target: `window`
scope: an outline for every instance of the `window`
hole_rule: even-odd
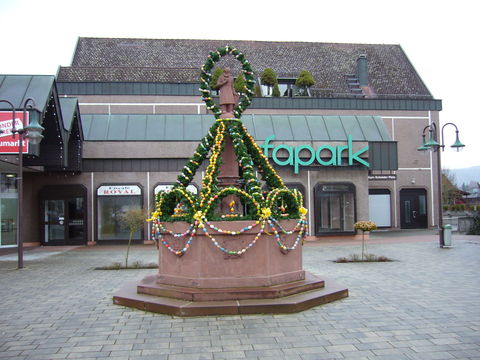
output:
[[[104,185],[97,188],[97,199],[98,229],[97,237],[99,241],[106,240],[129,240],[129,229],[122,224],[122,216],[129,210],[142,208],[142,192],[140,187],[136,185]],[[137,240],[142,239],[142,231],[138,231],[133,234],[132,239]]]
[[[278,78],[278,85],[281,98],[282,97],[305,96],[311,96],[310,91],[307,87],[305,94],[303,89],[300,88],[295,85],[296,79],[288,78]],[[261,85],[261,89],[263,96],[272,96],[273,87],[269,88],[269,87],[265,85]],[[260,79],[259,82],[260,84]]]
[[[369,217],[371,221],[375,222],[378,227],[391,227],[391,197],[390,190],[386,189],[369,189]]]
[[[18,201],[16,183],[16,174],[10,173],[0,173],[0,246],[17,246],[16,236],[17,206]]]
[[[314,187],[315,205],[315,235],[329,233],[354,232],[353,225],[355,221],[355,189],[353,184],[333,183],[326,183],[322,184],[318,184]]]

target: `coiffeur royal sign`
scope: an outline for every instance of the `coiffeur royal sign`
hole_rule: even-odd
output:
[[[13,137],[12,130],[12,124],[13,126],[12,118],[13,114],[12,111],[0,111],[0,153],[5,154],[17,154],[19,150],[19,135],[15,133],[15,138]],[[28,126],[28,112],[26,112],[25,122],[24,119],[24,115],[22,111],[20,111],[15,114],[15,129],[21,129]],[[28,153],[29,144],[28,139],[24,139],[22,143],[23,145],[23,152]]]
[[[269,149],[273,149],[271,157],[274,163],[280,166],[285,166],[289,165],[294,167],[294,173],[298,174],[299,170],[299,166],[307,166],[312,164],[316,160],[321,166],[342,166],[342,156],[344,153],[346,160],[345,165],[353,166],[355,162],[363,165],[369,167],[369,162],[359,156],[368,152],[369,147],[367,146],[354,153],[353,146],[352,136],[348,135],[346,145],[330,146],[332,145],[323,145],[315,149],[311,145],[290,146],[283,144],[275,146],[269,142],[275,139],[275,134],[266,138],[263,145],[259,145],[264,151],[264,155],[269,159]],[[278,159],[277,152],[283,150],[288,154],[287,158]],[[303,157],[300,156],[302,152]]]
[[[141,190],[139,186],[135,185],[103,185],[105,186],[100,186],[97,190],[97,195],[100,196],[120,196],[137,195],[141,195]]]

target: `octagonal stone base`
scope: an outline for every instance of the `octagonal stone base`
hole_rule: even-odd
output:
[[[325,280],[302,270],[302,247],[300,243],[293,251],[281,252],[274,236],[263,233],[252,247],[240,256],[226,254],[216,247],[209,237],[199,230],[185,254],[179,257],[171,253],[165,246],[161,245],[159,252],[159,270],[157,274],[148,276],[137,283],[128,284],[114,294],[114,303],[143,310],[181,316],[268,313],[286,313],[302,311],[311,307],[340,299],[348,296],[348,289],[329,280],[327,285]],[[222,234],[208,227],[207,230],[223,248],[237,251],[249,245],[262,228],[258,225],[252,229],[236,235]],[[224,221],[212,223],[218,228],[236,232],[252,224],[252,221]],[[166,234],[164,239],[175,249],[182,249],[187,241],[187,237],[179,238]],[[189,223],[178,222],[165,225],[175,233],[182,233],[189,227]],[[291,247],[295,241],[298,233],[289,235],[281,234],[280,239],[287,247]],[[283,229],[290,230],[297,224],[298,220],[281,220]],[[269,233],[270,228],[264,228]]]
[[[114,304],[135,308],[140,310],[177,316],[233,315],[242,314],[269,314],[292,313],[303,311],[316,306],[321,305],[348,297],[348,289],[328,279],[321,279],[307,272],[305,280],[289,284],[284,290],[289,291],[288,286],[303,288],[303,291],[291,295],[272,298],[256,298],[252,299],[205,301],[195,301],[170,297],[149,295],[141,292],[142,282],[126,284],[114,294],[113,300]],[[277,291],[278,285],[270,288],[253,288],[243,290],[252,292]],[[311,290],[307,290],[312,283],[319,280],[325,285]]]
[[[199,229],[186,253],[181,257],[175,256],[162,245],[159,254],[159,271],[157,277],[157,283],[179,286],[202,288],[227,288],[261,286],[268,286],[305,279],[305,274],[302,268],[302,248],[300,243],[295,250],[286,253],[282,253],[273,235],[262,234],[254,245],[241,256],[233,255],[227,255],[214,245],[211,239]],[[207,226],[207,231],[223,247],[230,250],[240,250],[252,242],[261,229],[260,224],[253,228],[235,236],[218,233]],[[237,231],[250,225],[254,221],[219,221],[211,223],[222,230]],[[169,234],[165,234],[165,239],[174,249],[182,249],[188,238],[176,238]],[[184,221],[165,225],[168,229],[177,233],[183,233],[190,225]],[[290,235],[281,234],[281,240],[288,246],[292,246],[298,233]],[[290,230],[297,224],[298,220],[282,220],[281,224],[286,230]],[[264,230],[269,231],[268,224]]]

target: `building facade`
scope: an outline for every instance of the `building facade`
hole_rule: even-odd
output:
[[[71,66],[59,68],[54,86],[60,100],[77,99],[82,133],[81,162],[77,169],[43,167],[25,175],[25,215],[29,242],[45,244],[109,243],[126,240],[128,235],[119,218],[130,208],[153,209],[155,193],[174,184],[179,173],[214,120],[202,100],[199,91],[199,70],[211,51],[228,44],[236,46],[250,62],[257,77],[258,91],[242,120],[287,185],[299,189],[309,210],[310,236],[354,234],[353,223],[359,220],[371,220],[384,229],[433,227],[437,225],[437,170],[431,155],[417,151],[425,125],[439,122],[440,101],[433,98],[399,45],[301,43],[240,41],[79,38]],[[281,96],[271,97],[269,89],[261,84],[260,75],[268,67],[276,72]],[[294,85],[301,70],[309,70],[317,82],[304,93]],[[12,196],[12,184],[8,185],[7,171],[2,170],[2,202]],[[217,65],[231,67],[234,74],[239,72],[239,63],[226,56]],[[203,170],[195,175],[191,190],[198,193]],[[137,240],[147,239],[149,234],[147,228],[135,235]]]

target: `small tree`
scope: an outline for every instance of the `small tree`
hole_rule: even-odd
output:
[[[244,94],[246,91],[246,82],[244,77],[243,74],[241,74],[237,76],[234,82],[234,88],[236,92],[240,94]]]
[[[223,74],[224,70],[222,68],[218,67],[216,67],[212,74],[211,80],[210,83],[210,88],[216,90],[217,88],[217,84],[219,77]]]
[[[281,96],[279,86],[277,82],[273,87],[272,96],[275,97],[279,97]]]
[[[276,84],[278,84],[278,82],[276,74],[273,69],[269,68],[266,68],[261,75],[261,81],[262,85],[266,85],[268,87],[267,94],[268,95],[270,95],[272,87]]]
[[[127,249],[125,264],[125,268],[128,268],[128,260],[131,243],[133,234],[143,228],[147,217],[145,211],[142,209],[130,209],[123,214],[121,220],[122,224],[128,229],[130,233],[129,238]]]
[[[296,80],[295,85],[300,88],[302,89],[301,94],[301,95],[306,96],[308,93],[307,89],[315,84],[315,81],[311,73],[307,70],[302,70],[299,75],[299,76]]]
[[[362,232],[362,252],[361,259],[363,262],[364,258],[365,240],[364,233],[367,232],[377,229],[377,225],[374,222],[370,221],[359,221],[354,224],[354,229],[363,231]]]

